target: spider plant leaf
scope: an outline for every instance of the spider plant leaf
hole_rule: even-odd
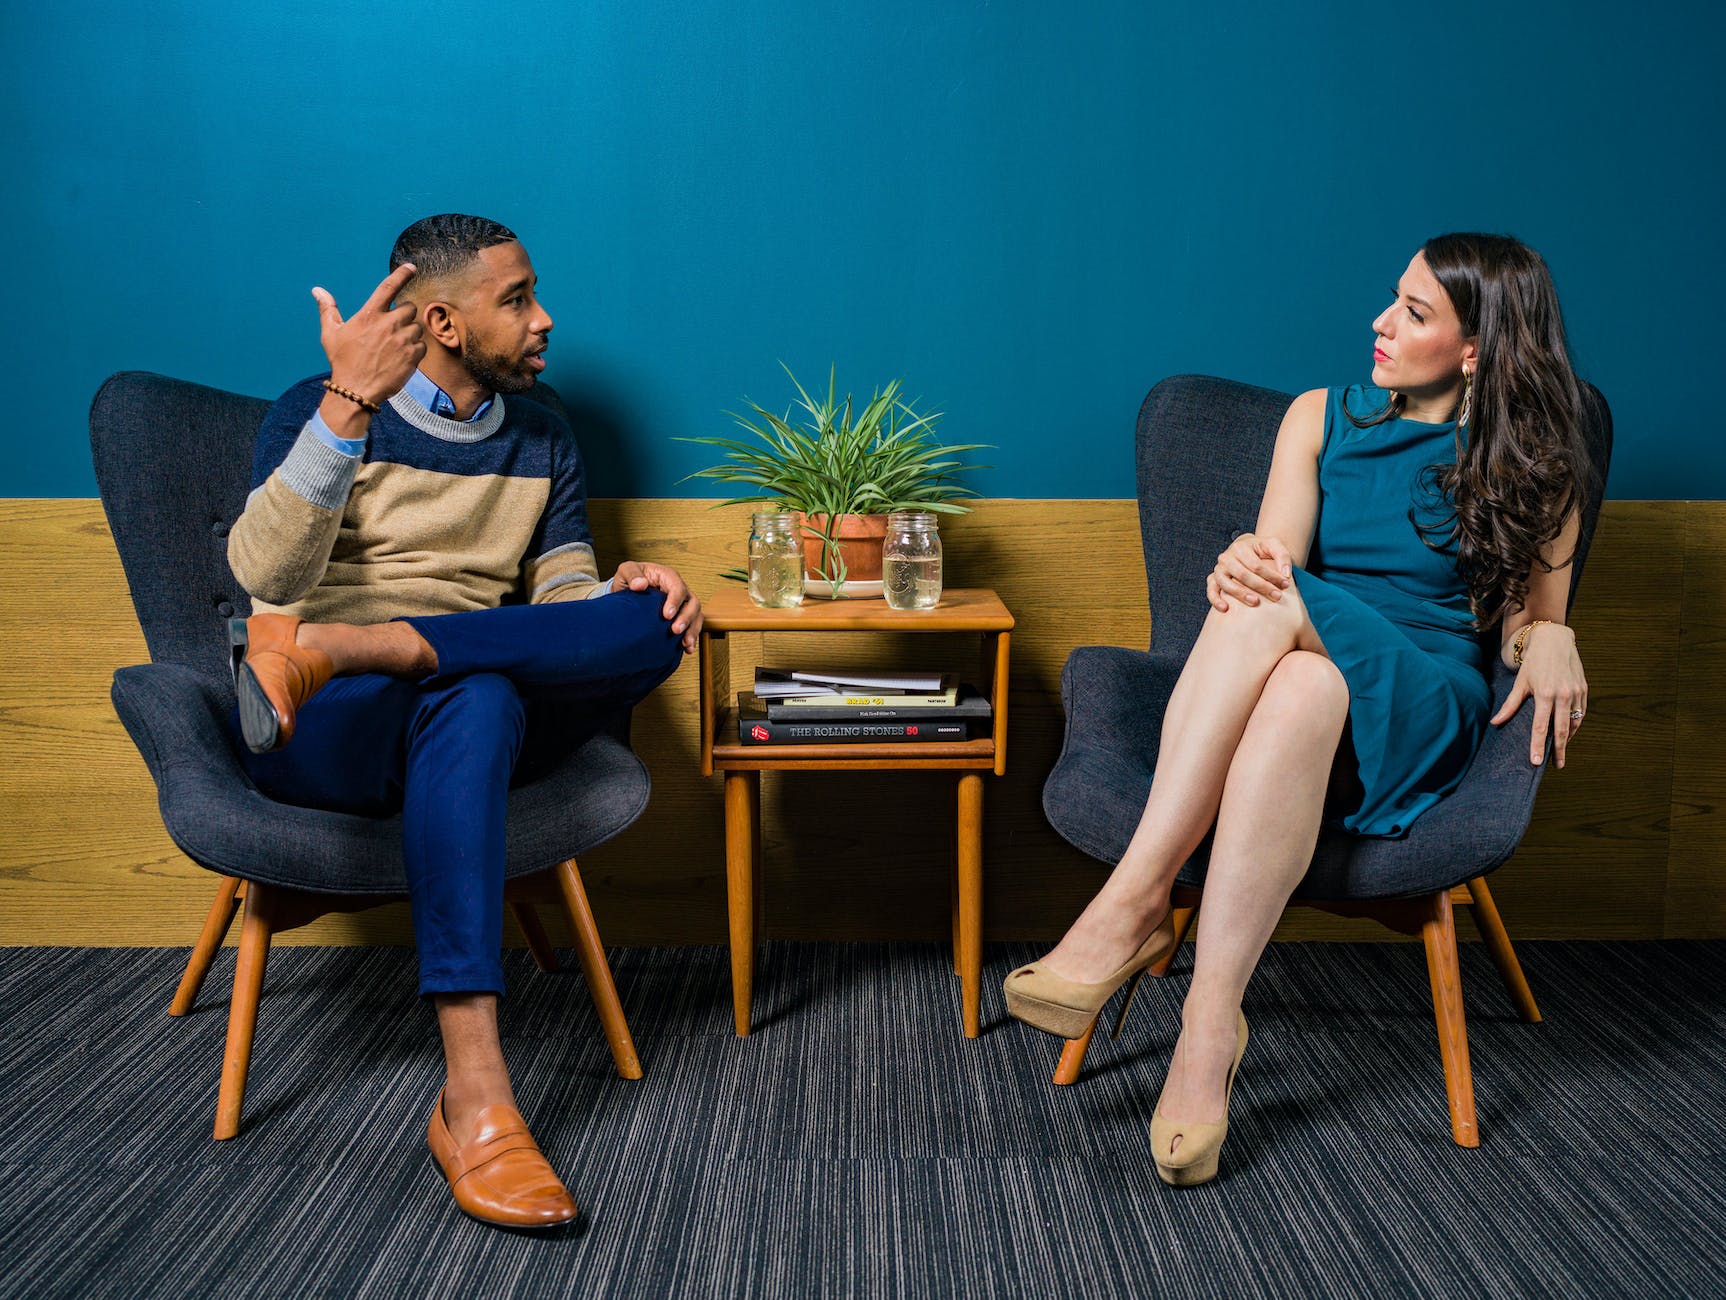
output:
[[[836,365],[830,365],[828,386],[823,396],[809,390],[782,360],[779,364],[792,382],[797,398],[780,414],[744,398],[745,413],[727,411],[738,435],[678,439],[712,447],[724,454],[724,462],[686,477],[738,484],[759,493],[734,501],[776,500],[787,507],[835,518],[847,514],[941,504],[946,513],[959,513],[969,508],[951,502],[976,493],[949,480],[969,468],[957,458],[988,444],[940,444],[933,435],[942,412],[918,412],[918,401],[905,400],[903,380],[897,378],[874,390],[867,400],[838,392]]]

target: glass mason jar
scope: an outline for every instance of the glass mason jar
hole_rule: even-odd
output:
[[[889,607],[899,610],[921,610],[933,608],[939,603],[942,591],[942,546],[937,529],[936,514],[926,511],[900,511],[889,514],[883,549],[882,567],[884,597]]]
[[[759,511],[752,514],[752,527],[749,543],[749,595],[755,605],[767,608],[794,608],[801,605],[804,595],[804,564],[802,538],[794,513],[787,511]]]

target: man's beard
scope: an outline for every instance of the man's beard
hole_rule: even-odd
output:
[[[462,357],[463,363],[474,380],[493,393],[513,394],[526,392],[533,388],[537,380],[537,374],[525,368],[524,357],[519,353],[514,355],[486,352],[470,340],[464,350]]]

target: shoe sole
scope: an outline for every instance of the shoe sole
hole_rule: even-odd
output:
[[[1214,1180],[1218,1172],[1220,1160],[1220,1146],[1218,1151],[1212,1152],[1207,1159],[1184,1166],[1168,1166],[1158,1162],[1156,1166],[1160,1179],[1169,1186],[1180,1187],[1197,1186]]]
[[[280,746],[280,720],[245,659],[249,642],[245,618],[229,619],[230,650],[242,735],[251,752],[260,754],[272,752]]]
[[[1010,1015],[1043,1032],[1071,1041],[1081,1038],[1091,1030],[1105,1008],[1124,984],[1129,986],[1128,998],[1117,1021],[1113,1036],[1118,1036],[1144,976],[1169,959],[1173,935],[1170,928],[1168,949],[1151,954],[1139,953],[1114,978],[1108,993],[1094,1010],[1089,1011],[1063,1003],[1052,1002],[1035,997],[1013,987],[1011,975],[1002,987]],[[1146,940],[1146,946],[1171,924],[1166,917]]]
[[[1074,1040],[1083,1036],[1097,1020],[1102,1008],[1089,1012],[1041,1000],[1022,993],[1006,990],[1005,999],[1009,1014],[1024,1023],[1043,1032],[1068,1040]]]

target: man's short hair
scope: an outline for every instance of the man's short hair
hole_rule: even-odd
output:
[[[390,255],[389,266],[392,272],[404,263],[412,263],[416,269],[416,279],[441,279],[464,268],[486,248],[518,240],[515,233],[495,221],[462,214],[441,214],[422,219],[412,224],[399,235]]]

